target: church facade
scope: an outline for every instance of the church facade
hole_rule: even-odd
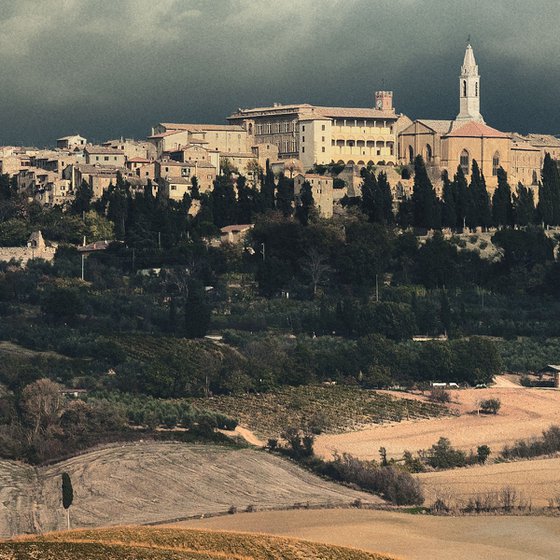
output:
[[[421,155],[435,178],[439,178],[443,170],[447,170],[451,178],[460,165],[468,179],[472,168],[472,161],[476,160],[485,177],[487,186],[491,192],[497,186],[497,172],[500,166],[508,173],[509,181],[514,188],[519,180],[527,186],[536,186],[540,177],[540,170],[546,149],[540,149],[523,136],[500,131],[486,124],[480,110],[480,100],[481,96],[480,77],[472,46],[468,43],[459,77],[459,112],[454,120],[417,119],[399,133],[399,159],[402,164],[410,164],[417,155]]]

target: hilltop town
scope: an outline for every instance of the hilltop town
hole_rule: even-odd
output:
[[[51,149],[5,145],[0,152],[0,481],[0,558],[93,558],[386,558],[508,558],[557,558],[560,499],[560,139],[550,134],[499,131],[486,123],[479,69],[469,43],[459,70],[458,112],[453,119],[412,118],[398,112],[398,92],[376,91],[369,109],[272,103],[262,107],[238,108],[221,124],[157,123],[143,139],[116,138],[96,145],[78,133],[59,138]],[[326,544],[305,543],[289,537],[312,539]]]
[[[466,50],[459,78],[459,113],[455,119],[443,120],[420,118],[413,120],[395,109],[393,91],[376,91],[370,108],[322,107],[306,103],[285,105],[277,102],[269,106],[237,110],[227,117],[227,124],[157,123],[145,139],[110,139],[97,146],[78,134],[58,138],[53,149],[8,146],[0,147],[0,173],[9,178],[12,188],[20,194],[46,207],[71,206],[82,183],[90,186],[93,200],[100,199],[121,175],[132,192],[143,192],[149,184],[153,194],[174,201],[182,201],[185,195],[193,196],[193,179],[195,193],[210,193],[218,176],[244,177],[248,186],[260,189],[264,172],[268,165],[276,178],[281,174],[293,181],[296,201],[305,181],[310,184],[316,206],[323,217],[332,217],[335,206],[343,199],[361,196],[361,168],[374,168],[386,174],[395,208],[412,196],[413,178],[402,169],[412,165],[417,155],[422,157],[438,195],[443,196],[442,172],[452,176],[460,166],[468,182],[471,174],[472,162],[476,161],[491,196],[498,184],[498,170],[502,168],[514,188],[520,183],[528,189],[536,203],[546,153],[556,160],[560,157],[560,139],[548,134],[504,132],[487,125],[480,111],[481,92],[479,71],[470,43]],[[201,207],[196,203],[188,211],[194,215]]]

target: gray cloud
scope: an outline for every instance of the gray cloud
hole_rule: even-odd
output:
[[[297,0],[157,0],[0,0],[0,143],[50,144],[56,136],[77,131],[98,140],[117,135],[145,136],[151,125],[162,120],[222,122],[234,109],[279,101],[356,106],[371,106],[374,90],[383,87],[394,90],[396,109],[413,117],[451,118],[457,113],[457,77],[467,37],[470,33],[482,76],[482,111],[488,123],[503,130],[534,131],[560,133],[560,117],[555,109],[559,79],[557,66],[560,50],[556,27],[560,17],[560,3],[556,0]]]

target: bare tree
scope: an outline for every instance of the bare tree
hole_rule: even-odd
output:
[[[316,297],[319,285],[323,282],[331,271],[331,268],[328,263],[328,258],[316,248],[312,247],[305,252],[305,257],[302,262],[302,268],[304,272],[310,279],[314,297]]]
[[[24,416],[30,428],[29,440],[32,441],[42,434],[48,434],[60,426],[60,418],[65,408],[65,399],[61,392],[62,386],[48,379],[40,379],[28,385],[23,389],[22,396],[21,405]]]

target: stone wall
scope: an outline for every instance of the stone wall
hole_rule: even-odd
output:
[[[46,247],[42,249],[27,247],[0,247],[0,262],[8,262],[12,260],[21,261],[21,265],[25,266],[29,260],[39,258],[48,261],[53,261],[56,251],[56,247]]]

